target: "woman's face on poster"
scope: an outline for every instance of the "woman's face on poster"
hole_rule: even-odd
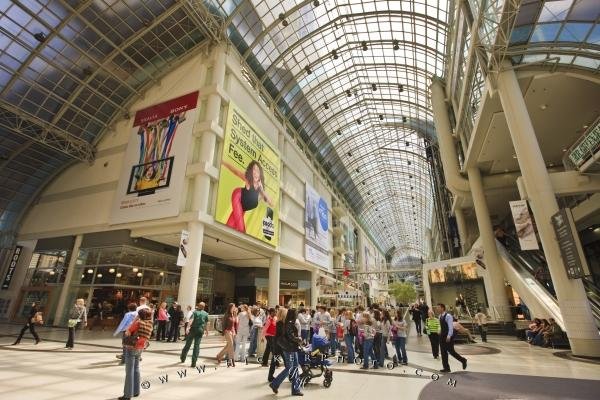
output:
[[[260,172],[260,168],[258,164],[255,164],[252,169],[252,172],[253,180],[255,183],[260,182],[261,174]]]
[[[148,166],[145,171],[145,176],[147,179],[151,179],[153,177],[154,173],[154,168],[151,164],[151,166]]]

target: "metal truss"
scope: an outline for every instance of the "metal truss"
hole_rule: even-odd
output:
[[[513,30],[522,0],[494,0],[486,2],[486,7],[482,9],[479,16],[477,32],[474,32],[474,44],[476,54],[485,76],[491,73],[494,84],[496,76],[500,71],[502,61],[504,60],[509,46],[511,34]]]
[[[205,32],[207,37],[214,43],[226,42],[226,36],[225,31],[226,27],[225,22],[221,17],[211,12],[206,6],[203,0],[177,0],[183,3],[183,6],[189,16],[197,25],[201,29]]]
[[[89,143],[82,139],[78,138],[64,130],[54,125],[40,119],[0,99],[0,127],[25,137],[38,143],[42,144],[77,160],[88,162],[93,162],[95,155],[95,148]]]

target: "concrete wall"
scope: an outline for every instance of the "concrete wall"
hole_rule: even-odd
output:
[[[19,233],[20,238],[30,239],[123,229],[141,229],[155,226],[158,221],[146,221],[129,224],[109,225],[109,216],[116,188],[122,169],[122,163],[131,131],[132,119],[118,121],[106,134],[98,144],[98,153],[95,162],[91,165],[80,163],[69,168],[45,189],[38,202],[26,215]],[[305,183],[309,183],[326,199],[330,207],[335,195],[326,182],[315,169],[310,161],[286,130],[243,77],[238,54],[229,49],[226,75],[223,87],[223,103],[219,124],[223,128],[229,100],[239,106],[279,150],[282,162],[280,210],[281,234],[278,251],[283,255],[303,263],[305,250],[304,215]],[[129,115],[133,116],[137,110],[196,90],[200,91],[198,121],[205,121],[207,93],[216,90],[208,85],[212,75],[211,58],[204,54],[181,65],[161,80],[159,85],[148,90],[144,96],[131,107]],[[185,182],[179,217],[163,219],[160,223],[181,223],[192,217],[184,214],[192,209],[190,187],[194,177],[188,176]],[[197,162],[200,150],[197,143],[189,154],[188,175],[191,164]],[[219,168],[223,141],[219,139],[216,146],[214,167]],[[378,261],[384,257],[364,234],[366,245],[370,246],[371,253]],[[216,200],[214,181],[208,189],[212,193],[208,214],[214,213]],[[329,272],[333,269],[332,235],[330,230],[329,239]],[[212,223],[220,229],[228,229],[217,223]],[[243,241],[252,242],[252,238],[244,236]],[[310,269],[316,266],[304,264]]]

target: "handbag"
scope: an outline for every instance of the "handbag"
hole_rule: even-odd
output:
[[[32,319],[32,321],[31,322],[38,325],[43,325],[43,317],[42,312],[37,312]]]
[[[69,319],[68,322],[68,326],[69,328],[73,328],[77,326],[77,324],[81,321],[78,319]]]

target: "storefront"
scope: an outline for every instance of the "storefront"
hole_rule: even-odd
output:
[[[270,306],[277,304],[298,308],[302,305],[308,305],[310,302],[310,292],[311,284],[309,271],[297,270],[281,269],[280,273],[279,292],[279,298],[274,301],[270,301],[268,297],[268,269],[264,268],[235,268],[235,303],[255,304],[259,301]]]

